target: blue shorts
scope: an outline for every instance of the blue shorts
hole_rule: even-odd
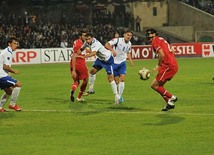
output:
[[[7,77],[0,78],[0,87],[1,89],[10,88],[11,86],[15,86],[15,85],[17,82],[18,81],[14,79],[10,76],[5,76]]]
[[[114,69],[114,77],[116,77],[122,74],[126,74],[126,62],[125,61],[119,64],[114,64],[113,71]]]
[[[105,69],[108,75],[113,74],[113,70],[114,60],[112,56],[111,56],[107,62],[101,60],[97,58],[95,61],[93,65],[94,68],[101,70],[103,67]]]

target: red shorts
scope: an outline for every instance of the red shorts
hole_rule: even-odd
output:
[[[77,80],[82,80],[88,78],[89,74],[88,73],[88,69],[86,65],[86,63],[76,63],[76,68]],[[72,61],[70,61],[70,70],[72,75],[72,69],[73,71],[72,66]]]
[[[158,71],[158,75],[157,73],[156,79],[157,81],[161,81],[163,82],[171,80],[175,74],[176,74],[178,70],[178,66],[176,65],[174,66],[160,66],[160,67]]]

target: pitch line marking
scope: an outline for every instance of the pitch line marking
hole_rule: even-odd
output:
[[[159,111],[161,112],[155,111],[115,111],[117,110],[113,111],[83,111],[67,110],[38,110],[34,109],[36,110],[21,110],[24,112],[47,112],[64,113],[83,113],[92,112],[92,113],[94,112],[109,113],[128,114],[166,114],[177,115],[181,115],[198,116],[214,116],[214,113],[190,113],[180,112],[182,113],[176,112],[171,112],[173,111],[167,112],[163,112]]]

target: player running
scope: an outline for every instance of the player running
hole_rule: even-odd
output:
[[[86,65],[86,62],[84,56],[86,54],[86,50],[80,51],[78,50],[82,47],[85,40],[85,38],[86,32],[82,30],[79,33],[79,39],[75,40],[73,46],[73,53],[72,58],[70,62],[70,69],[73,81],[73,83],[71,87],[70,98],[70,99],[73,103],[75,99],[74,97],[74,93],[78,86],[79,86],[80,82],[80,80],[84,80],[83,81],[80,87],[80,92],[79,92],[76,100],[79,102],[85,101],[84,100],[82,97],[83,94],[87,86],[88,80],[88,69]]]
[[[90,72],[93,76],[94,75],[103,68],[106,70],[108,80],[111,86],[113,93],[115,96],[115,105],[118,105],[120,97],[117,91],[117,87],[116,83],[114,79],[113,73],[113,69],[114,61],[111,51],[107,50],[96,38],[95,39],[91,33],[87,33],[86,36],[86,44],[88,44],[90,48],[91,52],[89,54],[85,55],[85,58],[91,57],[96,55],[97,57],[94,63],[93,67]],[[86,48],[86,47],[84,48],[79,49],[82,51]]]
[[[158,71],[158,73],[156,77],[151,84],[152,89],[153,89],[159,93],[166,102],[166,106],[161,110],[163,111],[167,111],[175,108],[174,102],[175,103],[178,99],[175,95],[173,95],[164,88],[164,85],[166,82],[171,80],[177,72],[178,70],[178,65],[173,51],[171,51],[170,47],[167,41],[162,38],[158,36],[158,34],[156,30],[152,28],[150,28],[146,30],[146,37],[151,43],[153,49],[155,53],[158,57],[158,62],[157,66],[153,68],[152,72]]]
[[[118,89],[118,93],[120,96],[120,103],[124,102],[124,100],[122,96],[125,86],[126,68],[126,60],[128,56],[129,61],[131,66],[133,66],[132,58],[130,52],[131,54],[131,45],[132,45],[130,41],[133,35],[132,31],[128,30],[124,33],[124,37],[116,38],[113,39],[109,41],[105,44],[105,47],[113,53],[116,53],[116,56],[114,56],[114,75],[115,81],[117,85]]]

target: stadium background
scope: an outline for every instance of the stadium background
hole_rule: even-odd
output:
[[[8,36],[13,35],[17,36],[20,41],[20,48],[45,48],[60,47],[61,41],[67,41],[70,48],[77,35],[77,31],[82,28],[86,28],[96,34],[96,36],[101,42],[105,42],[113,37],[115,32],[119,32],[122,36],[123,31],[128,28],[133,30],[135,35],[132,41],[134,45],[142,45],[147,44],[144,38],[144,30],[148,27],[154,27],[159,31],[160,35],[166,38],[171,43],[196,42],[202,41],[209,42],[213,42],[214,38],[213,1],[207,0],[203,1],[197,0],[196,1],[186,0],[176,1],[178,0],[139,0],[135,1],[131,0],[95,0],[91,1],[85,0],[80,1],[68,0],[58,1],[60,0],[27,0],[29,1],[19,0],[15,1],[9,0],[4,0],[0,2],[0,48],[3,49],[6,45],[5,43]],[[141,31],[137,33],[135,27],[136,23],[135,20],[138,15],[141,19]]]

